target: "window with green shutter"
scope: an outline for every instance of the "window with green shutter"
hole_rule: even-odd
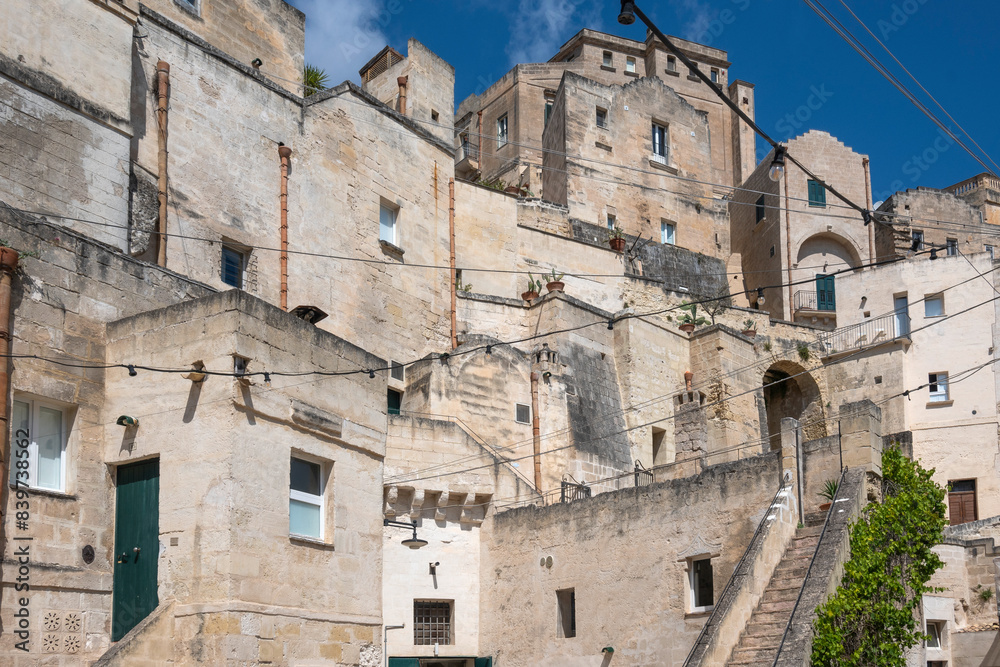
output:
[[[809,206],[814,207],[826,207],[826,192],[825,188],[820,182],[813,180],[808,180],[808,196]]]

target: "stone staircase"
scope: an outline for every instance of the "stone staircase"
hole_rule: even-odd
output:
[[[749,665],[772,665],[804,580],[822,530],[825,513],[806,514],[806,525],[796,531],[773,575],[757,607],[754,611],[739,641],[726,664],[730,666]]]

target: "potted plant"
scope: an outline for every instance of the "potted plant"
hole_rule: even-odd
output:
[[[564,274],[561,273],[557,274],[554,268],[553,268],[550,274],[546,276],[547,280],[546,285],[547,292],[563,292],[565,286],[562,280]]]
[[[523,300],[530,302],[538,297],[542,286],[541,280],[536,281],[530,273],[526,291],[521,294]]]
[[[701,326],[707,324],[707,320],[697,314],[697,305],[692,303],[683,303],[680,308],[686,312],[681,315],[678,320],[680,322],[679,327],[682,331],[690,334],[694,330],[696,326]]]
[[[756,328],[756,324],[752,318],[747,318],[743,324],[744,328],[742,332],[743,335],[753,338],[757,334]]]
[[[820,496],[827,499],[829,501],[820,505],[820,510],[823,511],[829,510],[836,495],[838,488],[838,481],[831,479],[824,484],[822,491],[817,494]]]
[[[623,253],[625,248],[626,240],[624,232],[621,228],[616,225],[608,231],[608,242],[611,249],[618,253]]]

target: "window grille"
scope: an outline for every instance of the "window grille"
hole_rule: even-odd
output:
[[[451,602],[414,601],[414,645],[432,645],[436,644],[451,645]]]

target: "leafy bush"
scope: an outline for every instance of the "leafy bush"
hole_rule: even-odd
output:
[[[815,667],[905,667],[905,651],[926,637],[919,630],[919,606],[922,595],[933,591],[927,584],[933,573],[944,564],[931,548],[942,540],[945,521],[944,489],[931,480],[933,472],[906,458],[894,447],[883,453],[882,502],[869,503],[852,529],[850,538],[851,556],[845,564],[843,580],[833,596],[817,609],[811,664]]]

